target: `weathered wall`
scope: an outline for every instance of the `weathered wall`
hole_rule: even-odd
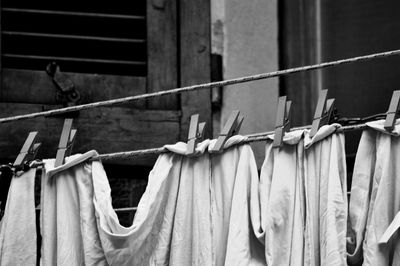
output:
[[[277,1],[250,0],[246,1],[233,0],[212,1],[212,13],[213,53],[222,53],[224,62],[223,78],[228,79],[242,76],[271,71],[278,69],[278,16]],[[265,131],[274,129],[277,99],[279,94],[278,78],[242,84],[224,88],[223,93],[223,103],[220,117],[216,118],[222,122],[217,126],[214,122],[214,135],[218,134],[221,128],[232,110],[238,109],[245,117],[240,134],[247,134]],[[259,168],[264,158],[264,143],[255,143],[253,147]]]

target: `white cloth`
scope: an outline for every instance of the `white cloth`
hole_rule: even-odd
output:
[[[347,220],[348,207],[347,198],[347,179],[345,146],[343,133],[330,134],[331,130],[336,126],[326,126],[321,128],[313,139],[319,139],[319,142],[310,141],[305,152],[304,178],[305,184],[306,211],[305,250],[305,260],[304,265],[323,266],[330,265],[334,266],[341,265],[347,265],[346,260],[346,242]],[[306,133],[306,140],[308,137],[308,130]],[[330,137],[322,137],[328,135]]]
[[[34,189],[36,169],[31,169],[21,175],[22,176],[14,176],[11,181],[4,215],[0,224],[0,266],[11,265],[36,265],[37,247],[36,221],[35,214],[34,193]]]
[[[110,190],[103,168],[97,167],[93,173],[95,180],[95,202],[102,243],[109,265],[211,265],[212,259],[210,213],[210,198],[209,161],[205,156],[197,158],[188,158],[172,153],[160,155],[149,176],[147,188],[140,201],[133,223],[130,227],[124,227],[119,224],[118,219],[111,205]]]
[[[259,190],[261,209],[261,227],[256,230],[258,238],[265,243],[265,253],[267,265],[303,265],[303,242],[304,218],[305,212],[304,208],[303,167],[304,150],[303,131],[296,131],[294,132],[286,133],[283,140],[284,144],[281,148],[272,148],[273,141],[267,141],[266,148],[266,156],[261,171]]]
[[[213,235],[213,265],[266,265],[263,246],[257,239],[253,229],[259,223],[258,178],[257,168],[254,156],[251,147],[247,144],[232,147],[226,150],[221,154],[211,155],[211,186],[212,210],[211,214]],[[235,136],[229,139],[226,147],[242,140],[242,136]],[[211,149],[215,143],[214,139],[208,148]]]
[[[255,228],[259,239],[265,243],[265,253],[268,265],[345,265],[346,253],[345,247],[346,241],[347,198],[346,189],[346,170],[343,134],[333,134],[339,126],[335,124],[322,127],[314,137],[310,139],[308,130],[302,130],[286,133],[283,139],[284,145],[278,149],[272,147],[272,141],[268,141],[266,147],[266,157],[261,170],[260,185],[261,223],[259,229]],[[273,141],[273,135],[269,138]]]
[[[165,146],[169,150],[175,152],[160,155],[149,176],[147,188],[140,201],[132,226],[127,228],[120,225],[111,205],[110,191],[104,171],[98,168],[94,169],[95,183],[95,204],[99,222],[101,239],[109,265],[266,265],[259,250],[261,246],[254,236],[250,222],[250,188],[256,189],[258,180],[254,157],[248,145],[231,147],[245,139],[239,135],[229,139],[225,145],[226,151],[221,154],[211,155],[206,151],[215,144],[215,140],[206,140],[198,145],[196,149],[197,158],[181,156],[186,153],[186,143]]]
[[[92,151],[82,155],[76,155],[66,158],[66,164],[60,167],[54,169],[54,159],[44,160],[45,166],[42,176],[41,207],[41,226],[42,244],[41,265],[45,266],[49,265],[107,265],[99,237],[93,203],[93,191],[92,168],[100,162],[93,163],[84,161],[98,153]]]
[[[387,244],[378,244],[379,240],[384,234],[400,209],[400,140],[399,136],[400,128],[400,120],[397,120],[395,128],[393,132],[389,134],[383,127],[385,121],[381,120],[366,124],[372,129],[368,129],[363,132],[357,153],[353,176],[349,209],[348,252],[348,262],[355,264],[361,262],[363,258],[363,265],[400,265],[400,242],[399,235],[393,231]]]

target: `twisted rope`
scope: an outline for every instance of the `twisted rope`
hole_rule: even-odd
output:
[[[161,148],[157,148],[140,150],[124,152],[112,153],[106,154],[102,154],[97,157],[92,158],[92,160],[98,160],[100,159],[104,161],[116,159],[125,159],[138,156],[145,155],[152,155],[164,153],[168,153],[168,150],[162,147]],[[267,132],[258,133],[254,134],[246,135],[247,139],[241,143],[247,143],[266,140],[269,139],[267,138],[275,132],[273,131],[269,131]],[[362,130],[366,128],[366,124],[360,124],[358,125],[354,125],[341,127],[335,132],[344,132],[356,130]],[[116,212],[129,212],[136,211],[138,207],[126,207],[124,208],[117,208],[113,210]],[[311,124],[306,126],[292,128],[291,131],[298,130],[311,129]],[[29,166],[34,167],[42,166],[44,163],[36,161]],[[37,212],[41,208],[36,208]],[[1,218],[1,212],[0,215]]]
[[[118,159],[125,159],[147,155],[157,155],[170,152],[164,147],[158,147],[160,148],[145,149],[132,151],[112,153],[102,154],[96,157],[93,157],[92,160],[99,160],[106,161]],[[274,131],[267,131],[267,132],[245,135],[246,139],[242,143],[249,143],[268,140],[270,136],[274,134]],[[344,126],[336,130],[336,132],[345,132],[365,129],[368,126],[365,124],[360,124],[356,125]],[[311,124],[306,126],[296,127],[291,129],[290,131],[309,129],[311,128]]]
[[[221,81],[202,84],[178,88],[156,92],[121,98],[85,104],[40,112],[39,112],[15,116],[10,117],[0,118],[0,123],[29,119],[38,117],[59,115],[65,113],[74,112],[99,107],[111,106],[135,101],[144,99],[148,99],[156,97],[175,94],[197,90],[205,89],[243,83],[258,80],[281,76],[290,74],[318,69],[363,61],[392,56],[400,54],[400,50],[393,50],[391,51],[383,52],[334,61],[311,65],[264,73]]]

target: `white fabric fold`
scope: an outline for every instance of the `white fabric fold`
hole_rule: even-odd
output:
[[[210,190],[209,161],[206,156],[190,158],[171,153],[160,155],[149,176],[147,188],[140,201],[132,226],[124,227],[119,224],[118,219],[111,205],[110,190],[103,168],[96,167],[94,174],[96,178],[94,203],[96,208],[100,233],[103,246],[109,265],[211,265],[210,202]]]
[[[304,207],[304,197],[302,169],[303,165],[304,152],[303,131],[294,131],[284,135],[284,145],[280,148],[272,148],[272,141],[267,141],[266,148],[266,156],[261,171],[259,190],[261,217],[260,228],[255,228],[258,237],[265,245],[265,254],[267,265],[303,265],[303,249]]]
[[[216,140],[207,140],[197,145],[198,157],[181,156],[186,154],[186,143],[165,146],[172,152],[160,155],[149,176],[148,186],[140,201],[132,226],[124,227],[120,225],[111,204],[110,191],[104,171],[98,167],[94,168],[95,184],[95,204],[102,243],[109,265],[266,265],[261,245],[254,236],[250,216],[256,215],[258,206],[252,202],[252,195],[257,195],[258,177],[253,154],[249,145],[236,145],[244,139],[241,135],[228,139],[223,154],[208,154],[207,149],[213,146]],[[255,211],[251,211],[254,205]],[[257,201],[257,196],[253,200]]]
[[[226,150],[221,154],[211,155],[211,188],[212,210],[211,214],[213,242],[213,265],[266,265],[263,245],[258,241],[252,228],[257,228],[260,218],[259,212],[258,189],[258,174],[254,156],[252,151],[250,145],[241,145],[232,147],[237,141],[242,141],[237,137],[229,141],[225,147],[231,147],[230,149]]]
[[[22,176],[14,176],[11,181],[6,204],[4,215],[0,224],[0,265],[36,265],[37,249],[36,220],[34,198],[34,189],[36,169],[31,169],[21,175]]]
[[[334,133],[339,129],[341,128],[341,125],[339,124],[333,123],[335,124],[326,125],[322,126],[312,138],[309,136],[310,130],[306,130],[305,139],[305,145],[306,149],[310,148],[313,144],[317,143],[320,141],[325,139]]]
[[[76,154],[65,159],[65,163],[62,165],[54,168],[54,164],[53,160],[49,159],[50,160],[44,160],[46,163],[46,172],[49,177],[50,177],[62,171],[66,170],[86,161],[91,158],[98,155],[97,151],[92,150],[82,154]]]
[[[272,141],[267,141],[266,150],[266,156],[261,171],[259,196],[261,207],[260,226],[254,228],[258,238],[265,243],[265,253],[268,265],[346,265],[346,228],[347,206],[346,179],[346,170],[343,134],[333,134],[340,126],[335,124],[321,127],[314,137],[310,139],[308,130],[299,130],[286,133],[283,140],[284,144],[280,149],[272,148]],[[273,135],[269,138],[273,141]]]
[[[211,139],[207,139],[197,144],[195,150],[195,156],[199,156],[210,150],[215,146],[217,139],[209,140]],[[179,142],[175,144],[164,145],[164,148],[174,153],[182,155],[186,155],[187,153],[187,143],[183,142]],[[247,139],[245,136],[237,135],[235,135],[229,138],[228,138],[223,147],[224,150],[239,144],[243,142],[243,141]]]
[[[66,164],[58,168],[54,169],[54,159],[44,160],[44,170],[42,176],[41,215],[41,226],[42,244],[41,265],[107,265],[99,237],[93,203],[93,191],[92,164],[86,160],[97,153],[92,151],[82,155],[76,155],[66,158]]]
[[[310,134],[310,130],[308,129],[291,131],[289,132],[285,132],[283,139],[283,143],[290,145],[292,145],[296,144],[302,139],[304,139],[304,145],[307,150],[310,147],[314,144],[328,137],[334,133],[339,129],[342,128],[340,124],[333,123],[335,124],[324,125],[319,129],[315,135],[311,138],[309,134]],[[268,136],[269,139],[272,140],[274,139],[274,134]]]
[[[399,234],[397,233],[398,223],[397,215],[400,210],[400,181],[399,177],[400,153],[400,140],[399,136],[400,128],[399,120],[396,121],[396,126],[392,133],[387,132],[383,127],[384,120],[367,123],[370,128],[363,132],[357,153],[353,176],[349,209],[348,252],[348,259],[350,263],[356,264],[363,260],[363,265],[400,265],[400,247]]]
[[[394,127],[393,131],[390,132],[385,129],[384,126],[385,120],[382,120],[374,121],[366,123],[366,124],[369,128],[374,129],[382,133],[387,134],[394,136],[400,136],[400,119],[397,119],[395,123],[395,127]]]
[[[313,144],[308,147],[305,152],[304,168],[305,194],[306,201],[305,260],[304,265],[346,265],[346,242],[347,220],[348,207],[347,202],[347,185],[346,158],[343,133],[332,134],[332,132],[322,127],[315,136]],[[325,135],[325,139],[319,137]]]

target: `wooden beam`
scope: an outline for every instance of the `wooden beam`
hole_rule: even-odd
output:
[[[211,81],[211,44],[210,21],[210,1],[186,0],[180,2],[180,59],[180,86],[185,86],[209,82]],[[191,115],[197,113],[200,115],[200,120],[207,123],[206,137],[210,137],[212,131],[211,108],[211,90],[201,90],[196,92],[185,93],[181,95],[181,108],[182,112],[181,129],[181,139],[187,136],[189,125]]]
[[[147,91],[150,92],[165,90],[174,88],[178,86],[177,78],[178,80],[177,49],[178,45],[177,36],[177,29],[176,0],[147,0],[147,49],[148,53],[147,76]],[[149,100],[148,105],[149,109],[179,109],[178,103],[179,95],[173,95],[171,96],[164,96]]]
[[[57,104],[57,90],[50,77],[43,71],[3,69],[2,96],[0,100],[3,102],[35,103],[42,104]],[[74,84],[76,89],[81,93],[81,103],[87,103],[128,96],[145,93],[146,89],[146,79],[143,77],[117,76],[113,75],[99,75],[93,74],[71,73],[64,72]],[[145,101],[140,102],[135,102],[128,105],[140,109],[145,108]]]
[[[107,153],[149,148],[159,147],[169,143],[172,144],[179,140],[179,125],[181,113],[179,111],[157,110],[141,110],[119,107],[103,107],[80,112],[78,118],[74,119],[74,128],[78,129],[78,133],[74,144],[73,153],[81,153],[93,149],[97,150],[100,153]],[[56,151],[64,120],[63,118],[38,118],[36,119],[27,120],[22,123],[18,121],[4,124],[0,128],[0,145],[2,152],[0,156],[3,159],[15,160],[21,146],[25,142],[26,134],[32,131],[40,131],[36,140],[43,143],[37,158],[54,158]],[[44,107],[38,104],[28,104],[0,103],[0,113],[4,116],[9,116],[23,113],[36,112]],[[140,160],[116,161],[116,163],[151,165],[152,161],[145,161],[144,158],[137,158]],[[57,106],[45,106],[45,108],[54,108]],[[154,155],[149,159],[154,160]]]

